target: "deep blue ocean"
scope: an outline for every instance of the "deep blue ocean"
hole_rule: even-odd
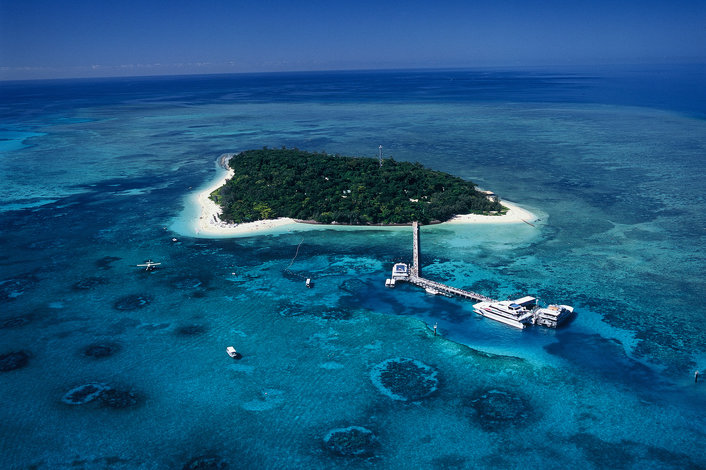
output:
[[[122,469],[537,468],[685,469],[706,467],[706,66],[510,70],[446,70],[302,73],[0,82],[0,469]],[[539,215],[537,224],[422,226],[422,265],[426,277],[498,298],[531,295],[576,307],[574,320],[556,331],[537,327],[521,331],[475,315],[469,301],[431,296],[410,285],[384,288],[393,263],[412,260],[410,228],[290,230],[240,238],[200,239],[178,230],[190,195],[215,179],[220,154],[267,146],[375,157],[381,144],[386,157],[415,162],[463,177]],[[151,273],[135,266],[148,258],[164,263]],[[225,355],[230,344],[244,355],[238,362]],[[304,288],[306,277],[314,279],[314,289]]]

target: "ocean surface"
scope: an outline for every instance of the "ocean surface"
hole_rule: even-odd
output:
[[[692,66],[547,70],[447,70],[162,77],[0,83],[0,467],[4,469],[194,469],[525,468],[706,469],[706,68]],[[426,277],[502,299],[535,294],[542,302],[573,304],[577,315],[557,331],[536,327],[521,331],[475,315],[469,301],[431,296],[412,286],[384,287],[394,262],[412,260],[410,228],[293,230],[231,239],[199,239],[182,230],[188,197],[217,177],[216,159],[223,153],[267,146],[375,157],[381,144],[386,157],[416,162],[466,178],[539,215],[537,224],[426,226],[421,228],[422,268]],[[163,263],[154,273],[135,267],[148,258]],[[236,362],[224,350],[232,344],[244,356]],[[695,370],[702,370],[703,383],[694,383]]]

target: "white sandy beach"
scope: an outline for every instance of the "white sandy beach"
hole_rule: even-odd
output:
[[[219,166],[219,170],[223,173],[212,184],[197,193],[195,198],[190,198],[191,203],[199,204],[199,215],[192,225],[193,234],[198,237],[213,238],[240,236],[277,231],[287,230],[286,226],[291,225],[290,229],[305,228],[310,229],[340,227],[353,228],[352,226],[338,225],[321,225],[301,224],[290,218],[282,218],[237,224],[230,224],[220,220],[221,208],[209,197],[212,192],[224,185],[226,181],[232,177],[234,173],[232,169],[226,170]],[[509,209],[504,215],[485,215],[471,214],[459,215],[443,224],[501,224],[524,223],[532,225],[539,220],[535,214],[511,202],[501,201],[501,204]],[[219,160],[225,166],[230,157],[222,156]],[[355,226],[355,228],[364,229],[369,226]],[[376,230],[381,227],[375,226]]]
[[[222,212],[220,207],[209,197],[212,192],[224,185],[227,180],[233,177],[234,173],[229,167],[227,171],[223,170],[223,175],[217,179],[209,186],[198,193],[196,199],[200,209],[200,213],[199,217],[195,222],[194,230],[197,236],[209,237],[224,237],[244,235],[271,230],[290,224],[297,224],[293,219],[286,218],[282,218],[271,220],[265,220],[248,223],[236,224],[231,224],[223,221],[219,218]],[[225,166],[230,157],[221,157],[220,159]]]
[[[468,214],[459,215],[448,221],[441,224],[497,224],[520,223],[525,223],[532,225],[539,220],[538,216],[514,203],[503,200],[500,200],[501,204],[509,210],[504,215],[490,215]]]

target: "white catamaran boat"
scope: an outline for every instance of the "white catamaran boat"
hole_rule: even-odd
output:
[[[476,303],[473,307],[476,313],[489,318],[517,328],[523,329],[534,322],[534,318],[533,309],[536,305],[536,298],[529,296],[515,300],[511,300],[492,302],[482,302]]]
[[[534,310],[535,322],[536,324],[551,328],[556,328],[573,314],[573,307],[565,305],[550,305],[545,308],[538,308]]]

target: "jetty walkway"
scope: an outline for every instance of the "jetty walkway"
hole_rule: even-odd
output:
[[[413,231],[413,262],[411,266],[401,263],[396,264],[393,268],[392,274],[392,278],[385,282],[387,286],[394,287],[395,283],[399,281],[408,282],[412,284],[423,288],[431,293],[444,295],[450,297],[455,296],[468,299],[475,301],[496,302],[496,300],[474,292],[449,286],[445,284],[430,280],[421,276],[420,257],[419,224],[416,220],[412,225]]]

